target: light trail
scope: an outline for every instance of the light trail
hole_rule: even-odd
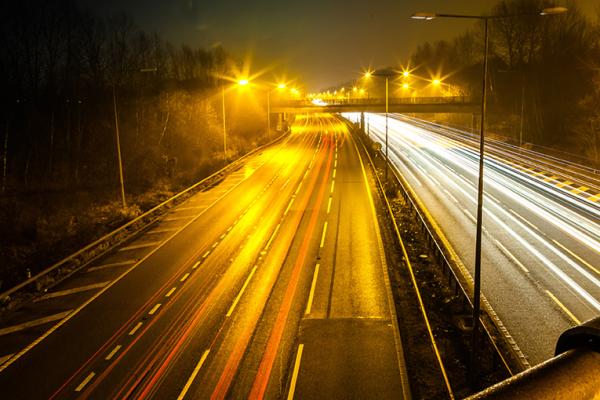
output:
[[[600,207],[552,183],[544,182],[547,176],[537,176],[525,172],[512,163],[500,158],[487,156],[485,162],[485,178],[484,223],[488,238],[493,244],[496,237],[509,239],[502,253],[509,253],[515,258],[506,257],[524,273],[522,267],[542,266],[534,270],[539,274],[549,274],[560,286],[577,299],[576,304],[570,298],[570,305],[583,304],[573,312],[588,317],[600,313],[600,281],[590,265],[600,265]],[[426,124],[414,125],[406,121],[404,117],[388,119],[389,132],[388,136],[390,161],[405,175],[410,183],[416,187],[427,181],[427,188],[448,209],[454,209],[460,212],[468,223],[473,224],[464,213],[463,208],[475,205],[478,152],[464,143],[467,133],[462,136],[450,129],[448,135],[433,132],[444,128],[438,126],[428,130]],[[376,114],[369,114],[371,135],[384,146],[385,140],[385,116]],[[463,260],[468,267],[472,264],[471,252],[463,251]],[[355,112],[343,116],[354,122],[359,122],[360,115]],[[503,268],[503,260],[498,260],[492,267]],[[522,163],[531,162],[530,158],[525,158]],[[542,226],[541,231],[530,227]],[[465,235],[474,235],[474,230]],[[565,245],[558,246],[557,241]],[[515,153],[512,158],[520,156]],[[515,209],[522,210],[519,214]]]

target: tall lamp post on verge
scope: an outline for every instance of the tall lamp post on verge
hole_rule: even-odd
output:
[[[227,158],[226,151],[227,153],[227,138],[226,115],[226,105],[225,98],[226,90],[224,84],[222,87],[222,112],[223,134],[223,157],[225,161]],[[245,86],[249,84],[248,79],[240,79],[235,83],[240,86]]]
[[[388,155],[388,124],[389,102],[389,78],[391,77],[398,76],[404,74],[391,70],[376,70],[378,71],[371,72],[369,71],[364,74],[364,78],[368,79],[374,76],[379,77],[385,77],[385,176],[384,174],[386,184],[388,180],[388,164],[389,160]]]
[[[121,149],[120,133],[118,115],[117,106],[116,85],[116,81],[115,76],[113,76],[112,83],[112,91],[113,103],[115,126],[115,131],[119,171],[120,189],[123,210],[126,208],[126,201],[124,185],[124,179],[122,158]],[[130,71],[143,73],[156,72],[158,68],[154,67],[152,68],[143,68]],[[127,72],[126,70],[121,72]]]
[[[471,385],[474,386],[478,383],[478,368],[479,364],[478,353],[480,310],[481,276],[481,256],[482,222],[483,186],[484,154],[484,141],[487,95],[488,53],[488,22],[492,19],[498,19],[530,15],[552,15],[566,13],[567,9],[563,7],[554,7],[542,9],[537,12],[502,15],[475,15],[443,14],[419,12],[412,15],[411,19],[424,20],[428,21],[437,18],[452,18],[475,19],[484,21],[484,55],[482,77],[482,89],[479,156],[478,190],[477,199],[476,240],[474,277],[473,310],[473,325],[471,341],[471,353],[469,377]]]

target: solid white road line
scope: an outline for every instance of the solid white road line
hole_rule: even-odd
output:
[[[205,350],[198,363],[191,374],[182,390],[177,399],[178,400],[182,400],[185,396],[198,373],[206,359],[210,351],[211,350]]]
[[[105,358],[105,360],[109,360],[120,350],[122,346],[120,345],[116,345],[113,349]]]
[[[92,284],[75,288],[58,291],[54,292],[50,292],[34,300],[34,302],[38,302],[49,299],[53,298],[60,297],[82,292],[100,288],[104,287],[110,283],[110,280],[105,282],[98,283],[96,284]]]
[[[246,280],[231,306],[226,315],[228,317],[230,317],[244,292],[249,283],[257,268],[257,266],[255,265]]]
[[[95,372],[91,372],[80,384],[75,390],[77,392],[78,392],[82,391],[85,386],[92,380],[95,375]]]
[[[106,269],[113,268],[121,266],[126,266],[135,264],[138,260],[127,260],[123,261],[105,264],[93,267],[87,269],[86,272],[92,272],[94,271]]]
[[[304,344],[299,344],[298,348],[295,362],[289,391],[288,393],[287,400],[291,400],[293,399],[298,377],[302,354],[303,352]]]
[[[141,327],[143,323],[142,322],[138,322],[136,325],[136,326],[127,334],[131,336],[135,334],[140,327]]]
[[[311,289],[310,290],[306,308],[305,311],[305,315],[309,315],[311,311],[313,299],[314,297],[314,293],[316,286],[319,271],[320,265],[321,264],[316,264],[311,285]]]

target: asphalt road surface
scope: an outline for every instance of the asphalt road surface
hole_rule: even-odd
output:
[[[525,156],[504,146],[489,144],[484,172],[484,227],[482,249],[482,291],[532,365],[552,357],[557,339],[564,330],[600,314],[600,197],[590,192],[596,178],[590,177],[590,184],[579,183],[557,176],[558,161],[529,152]],[[389,118],[388,135],[390,160],[413,188],[472,274],[474,264],[478,152],[472,140],[449,129],[396,115]],[[385,116],[380,114],[365,114],[365,120],[369,127],[369,134],[385,148]],[[347,114],[348,119],[358,122],[359,114]],[[577,180],[585,179],[585,175],[577,173]],[[564,174],[573,175],[567,168]]]
[[[96,265],[31,304],[0,326],[0,350],[9,353],[0,369],[1,397],[7,399],[86,398],[304,398],[408,398],[406,372],[380,235],[363,160],[345,125],[330,115],[298,117],[289,136],[244,163],[241,168],[217,186],[195,196],[177,208],[159,224]]]

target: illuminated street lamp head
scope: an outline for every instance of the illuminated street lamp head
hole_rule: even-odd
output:
[[[431,20],[437,17],[435,13],[419,12],[414,14],[410,17],[413,19],[420,20]]]
[[[370,71],[368,71],[364,73],[364,77],[367,78],[371,78],[372,74],[372,72]]]
[[[565,13],[569,10],[568,9],[564,7],[549,7],[551,8],[546,8],[541,10],[540,13],[540,15],[544,16],[545,15],[553,15]]]
[[[238,85],[243,86],[245,86],[249,84],[249,83],[248,79],[241,79],[238,81]]]
[[[403,77],[407,78],[409,75],[409,71],[403,71]]]
[[[436,78],[437,79],[433,79],[432,82],[432,84],[435,86],[439,86],[441,84],[441,80]]]
[[[408,89],[410,87],[408,83],[404,83],[402,86],[403,89]]]
[[[277,88],[281,90],[285,89],[288,86],[284,83],[279,83],[281,84],[278,84]]]

